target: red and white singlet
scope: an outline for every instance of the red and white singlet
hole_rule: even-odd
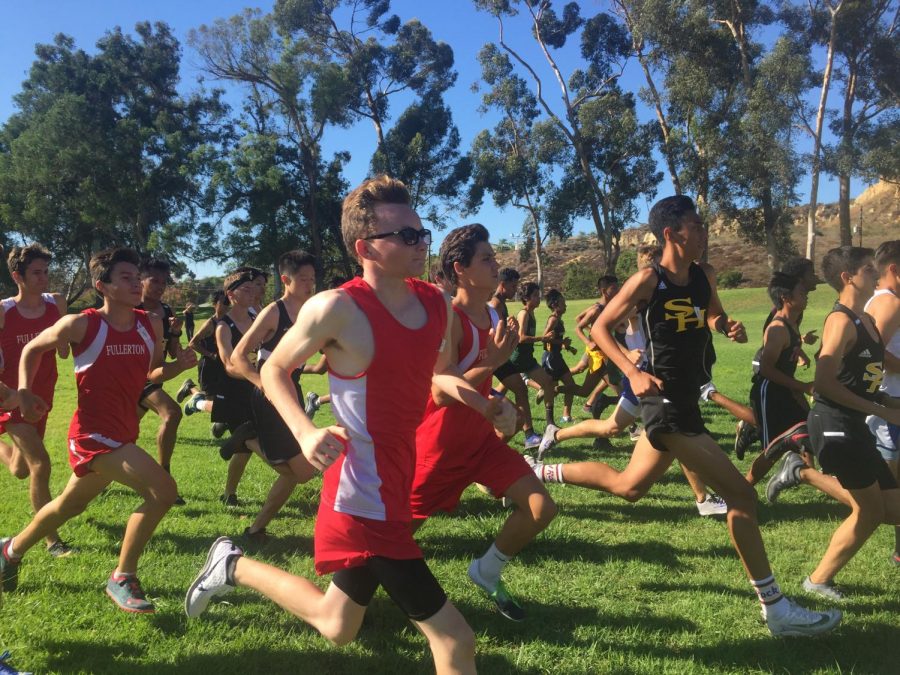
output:
[[[5,313],[4,326],[0,334],[0,351],[3,355],[4,368],[0,380],[12,389],[18,389],[18,373],[20,358],[25,346],[45,329],[53,325],[60,317],[60,312],[53,295],[44,293],[42,297],[45,305],[45,312],[39,318],[26,318],[20,312],[15,298],[7,298],[0,301]],[[48,351],[43,354],[31,390],[51,407],[58,376],[55,351]],[[19,409],[10,411],[8,423],[23,423]],[[40,422],[45,422],[46,417]]]
[[[78,395],[78,404],[69,429],[69,440],[87,438],[104,443],[111,441],[114,447],[135,441],[139,433],[137,406],[146,381],[153,353],[156,338],[146,311],[134,309],[135,320],[132,328],[124,331],[115,330],[96,309],[87,309],[82,313],[88,318],[88,327],[83,340],[72,349]]]
[[[434,367],[446,332],[446,301],[442,293],[431,285],[415,279],[406,282],[424,307],[428,318],[422,327],[414,330],[403,326],[381,303],[370,286],[361,278],[356,278],[341,287],[354,301],[370,322],[374,343],[373,359],[366,371],[353,377],[343,377],[328,371],[333,414],[350,437],[345,452],[325,472],[315,531],[315,565],[319,575],[359,565],[372,556],[405,559],[419,558],[423,555],[411,535],[410,489],[415,467],[416,429],[423,416]]]

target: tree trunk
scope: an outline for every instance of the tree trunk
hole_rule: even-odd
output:
[[[846,153],[853,141],[854,130],[853,117],[853,107],[855,100],[857,76],[857,64],[851,58],[848,62],[848,74],[844,94],[840,144]],[[841,245],[851,245],[852,239],[852,234],[850,210],[850,173],[846,170],[847,162],[845,157],[845,161],[841,162],[838,175],[839,183],[839,228]]]
[[[812,161],[810,198],[807,213],[807,234],[806,257],[814,262],[815,256],[817,198],[821,165],[821,153],[823,126],[832,72],[836,39],[836,31],[837,15],[843,3],[839,1],[834,8],[828,7],[831,14],[831,21],[827,54],[814,135],[814,145]]]
[[[852,245],[852,235],[850,207],[850,184],[851,178],[849,173],[842,169],[838,174],[839,188],[839,222],[840,246],[848,246]]]
[[[779,267],[780,259],[780,252],[778,247],[777,224],[773,206],[771,188],[766,188],[761,199],[763,214],[763,222],[766,239],[767,260],[770,270],[774,272]]]

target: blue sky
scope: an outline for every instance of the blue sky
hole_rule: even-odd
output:
[[[138,2],[131,0],[84,0],[77,2],[58,0],[32,0],[6,4],[0,31],[0,122],[14,112],[12,97],[18,92],[34,58],[34,44],[52,41],[54,35],[61,32],[72,36],[80,48],[92,51],[97,40],[116,25],[130,32],[138,21],[164,21],[170,25],[183,46],[182,87],[186,92],[196,86],[199,60],[186,44],[187,33],[193,28],[238,13],[248,6],[269,10],[273,3],[249,3],[244,0],[158,0]],[[493,125],[493,117],[479,114],[480,94],[471,91],[480,74],[476,56],[483,44],[497,40],[497,26],[492,17],[476,11],[468,0],[392,0],[392,10],[403,22],[416,17],[430,29],[436,38],[450,44],[454,50],[458,80],[447,96],[466,149],[478,132]],[[375,146],[375,135],[370,123],[361,123],[350,129],[335,129],[325,135],[325,153],[348,150],[353,158],[345,171],[351,186],[364,178]],[[489,227],[493,239],[510,238],[520,232],[524,214],[515,209],[498,210],[488,199],[479,213],[457,223],[479,221]],[[536,64],[544,65],[523,22],[515,22],[507,27],[507,38]],[[623,87],[636,91],[644,82],[637,63],[631,61],[622,81]],[[837,184],[824,175],[819,194],[819,202],[837,201]],[[606,8],[606,2],[596,1],[582,2],[584,15]],[[555,87],[549,68],[539,70],[546,88]],[[216,271],[214,266],[202,264],[195,268],[200,276]],[[666,178],[657,191],[660,197],[671,192],[671,185]],[[640,111],[642,122],[654,119],[652,110],[644,107]],[[810,185],[808,177],[801,183],[801,197],[805,199]],[[400,114],[405,104],[397,101],[391,110],[394,115]],[[559,56],[565,72],[568,60],[568,48]],[[241,92],[235,91],[229,98],[236,108]],[[593,231],[592,224],[585,222],[576,231]],[[645,217],[650,204],[640,204],[641,218]],[[853,185],[853,195],[858,194],[865,186]],[[558,89],[551,89],[551,99],[557,96]]]

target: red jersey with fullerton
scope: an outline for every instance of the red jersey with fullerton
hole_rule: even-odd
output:
[[[146,312],[134,309],[134,325],[129,330],[119,331],[112,327],[96,309],[87,309],[82,313],[88,318],[88,327],[83,340],[72,349],[78,395],[78,404],[69,429],[69,439],[88,436],[97,439],[111,439],[119,444],[132,443],[137,439],[139,431],[137,411],[138,402],[146,381],[152,358],[155,340],[153,328]]]
[[[42,294],[45,310],[39,318],[27,318],[21,314],[15,298],[8,298],[1,301],[5,315],[3,328],[0,332],[0,350],[3,354],[5,366],[0,379],[12,389],[18,389],[18,370],[21,354],[25,346],[41,332],[55,323],[61,316],[55,300],[51,294]],[[53,350],[43,353],[31,390],[51,407],[57,378],[56,354]],[[17,411],[12,411],[12,422],[23,422]]]
[[[321,574],[363,564],[369,556],[382,556],[395,559],[421,558],[422,554],[411,535],[410,491],[415,465],[415,432],[423,415],[434,368],[446,330],[446,300],[441,292],[429,284],[410,278],[407,283],[425,309],[427,319],[422,327],[415,329],[406,328],[382,305],[369,285],[359,277],[341,287],[353,300],[370,322],[374,343],[373,359],[366,371],[348,379],[329,371],[332,409],[338,424],[346,429],[350,438],[344,454],[325,471],[315,533],[315,560],[317,572]]]

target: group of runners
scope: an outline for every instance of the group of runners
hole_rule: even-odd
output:
[[[804,590],[838,603],[846,598],[833,579],[880,524],[900,525],[900,491],[897,486],[897,433],[900,422],[900,241],[884,242],[877,251],[843,246],[826,254],[821,273],[839,297],[824,326],[813,383],[794,378],[803,343],[817,340],[813,332],[801,337],[800,321],[815,280],[809,261],[794,261],[768,284],[773,306],[756,358],[749,406],[729,399],[712,385],[713,332],[735,342],[748,342],[744,325],[726,314],[717,292],[714,269],[699,261],[707,245],[706,230],[689,197],[666,197],[652,207],[648,223],[660,246],[642,248],[639,270],[620,286],[614,276],[600,278],[601,300],[576,318],[576,336],[585,344],[585,359],[573,369],[566,367],[565,298],[556,290],[544,296],[552,316],[539,334],[534,317],[541,291],[510,269],[500,270],[484,225],[454,228],[439,247],[443,289],[421,280],[432,242],[401,182],[383,175],[364,182],[344,199],[341,224],[345,245],[361,264],[361,276],[316,294],[316,260],[301,251],[286,252],[276,263],[285,294],[263,309],[264,273],[246,266],[227,276],[211,317],[183,348],[180,320],[161,299],[171,272],[165,260],[144,261],[128,248],[103,251],[89,262],[93,286],[103,303],[77,314],[68,314],[62,296],[47,293],[50,254],[37,245],[13,249],[8,263],[19,294],[2,302],[0,329],[3,357],[0,422],[10,441],[0,444],[0,458],[14,476],[29,479],[34,517],[24,528],[0,540],[0,579],[5,592],[16,590],[23,555],[43,540],[55,556],[75,552],[57,533],[113,481],[126,485],[144,499],[128,520],[117,565],[107,581],[107,593],[121,609],[141,613],[154,611],[137,578],[139,558],[160,520],[182,499],[169,468],[182,414],[208,413],[229,465],[222,502],[236,505],[238,481],[254,452],[276,472],[266,502],[244,537],[259,537],[298,484],[324,473],[314,535],[315,572],[332,576],[327,588],[249,556],[228,536],[216,539],[185,597],[186,614],[198,618],[214,598],[243,586],[265,596],[339,645],[352,640],[379,585],[427,638],[438,673],[475,671],[475,635],[428,568],[414,534],[433,513],[452,510],[473,482],[513,507],[492,543],[468,567],[468,576],[509,620],[522,621],[527,613],[501,579],[505,566],[555,518],[558,508],[544,483],[565,483],[605,491],[633,502],[641,498],[677,458],[689,481],[701,515],[724,512],[733,543],[773,636],[810,636],[830,631],[842,621],[841,610],[809,611],[782,594],[770,565],[758,523],[755,485],[780,461],[767,486],[768,499],[805,482],[851,507],[820,561],[803,582]],[[60,495],[50,499],[50,459],[42,440],[56,382],[56,357],[72,355],[79,399],[68,433],[68,455],[73,474]],[[548,463],[567,438],[606,437],[630,431],[637,438],[630,461],[622,472],[602,462]],[[744,476],[706,430],[700,401],[713,401],[738,416],[741,453],[755,429],[763,448]],[[334,425],[313,424],[318,396],[303,397],[301,372],[327,372]],[[149,410],[160,416],[156,461],[136,444],[141,416]],[[593,418],[614,402],[611,416],[570,426],[574,396],[584,396]],[[537,433],[528,401],[528,385],[537,386],[546,411],[544,430]],[[160,385],[199,364],[198,383],[187,379],[173,401]],[[506,306],[517,293],[524,306],[514,318]],[[521,431],[526,454],[512,448],[509,441]],[[557,425],[553,400],[564,396],[563,416]],[[543,343],[543,364],[533,353]]]

